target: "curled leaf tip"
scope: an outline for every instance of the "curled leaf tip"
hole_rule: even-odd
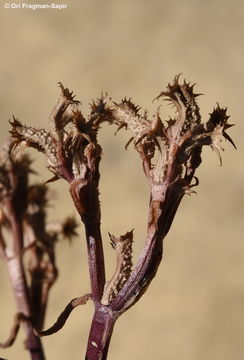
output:
[[[45,330],[39,330],[35,328],[33,331],[35,335],[41,337],[51,335],[57,332],[62,329],[71,313],[76,306],[80,305],[84,305],[90,298],[91,300],[91,294],[84,294],[86,295],[71,300],[59,316],[57,320],[49,329]]]

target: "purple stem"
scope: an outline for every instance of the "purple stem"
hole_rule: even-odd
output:
[[[109,346],[114,326],[117,319],[118,315],[110,310],[109,307],[98,304],[96,306],[95,312],[91,326],[87,347],[87,350],[85,360],[106,360]]]
[[[14,244],[13,249],[14,253],[12,257],[6,259],[10,280],[16,303],[17,308],[20,313],[24,314],[26,320],[22,322],[23,326],[26,336],[26,346],[30,354],[31,360],[45,360],[45,356],[40,338],[36,337],[33,332],[32,316],[31,318],[32,311],[29,298],[27,282],[22,260],[23,246],[23,231],[21,218],[16,215],[14,207],[10,198],[7,204],[9,219],[12,230]]]
[[[112,303],[110,308],[114,311],[125,311],[136,302],[139,300],[155,276],[162,259],[163,251],[163,241],[169,230],[181,200],[184,194],[181,190],[177,189],[177,184],[167,189],[166,185],[162,185],[161,188],[157,187],[152,188],[150,205],[149,206],[149,219],[148,224],[147,239],[143,250],[135,269],[125,285]]]
[[[85,226],[87,246],[89,271],[90,273],[91,291],[92,295],[95,300],[99,301],[102,298],[105,281],[105,272],[104,257],[101,233],[100,228],[100,221],[101,217],[97,186],[96,183],[91,180],[85,183],[78,180],[71,183],[70,190],[71,196]]]

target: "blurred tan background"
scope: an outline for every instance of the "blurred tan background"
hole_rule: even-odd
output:
[[[115,101],[126,95],[151,112],[157,107],[151,101],[180,71],[187,80],[197,83],[196,91],[206,94],[199,101],[204,122],[217,101],[228,108],[232,123],[237,125],[229,131],[238,148],[236,152],[229,143],[224,143],[223,164],[220,168],[216,155],[210,149],[205,149],[202,166],[198,173],[200,181],[196,196],[184,198],[164,246],[164,258],[157,277],[143,298],[118,321],[111,344],[109,359],[118,360],[126,359],[203,360],[244,360],[244,263],[243,219],[244,201],[243,135],[244,69],[244,4],[242,0],[188,0],[180,1],[152,0],[64,1],[69,7],[65,10],[38,10],[4,9],[2,0],[0,8],[0,102],[1,106],[0,141],[6,138],[9,129],[8,120],[13,113],[25,123],[46,128],[49,114],[59,95],[58,80],[71,88],[82,102],[82,110],[86,115],[89,102],[103,91],[108,91]],[[114,138],[114,128],[105,127],[100,137],[104,150],[101,185],[102,224],[107,262],[108,278],[113,273],[114,253],[110,247],[107,232],[119,235],[135,227],[135,260],[144,243],[147,214],[148,190],[140,165],[140,160],[131,145],[126,153],[123,148],[130,134],[121,132]],[[81,225],[79,238],[71,246],[63,242],[58,245],[57,254],[60,276],[52,291],[45,326],[51,324],[69,300],[89,291],[84,233]],[[84,359],[89,326],[93,310],[92,304],[75,309],[61,333],[43,339],[48,359]],[[1,262],[0,269],[1,290],[0,303],[0,341],[5,339],[11,324],[15,308],[5,269]],[[57,195],[49,214],[51,219],[59,219],[75,211],[69,198],[66,184],[61,181],[50,185]],[[30,358],[24,350],[21,334],[13,348],[0,352],[0,356],[9,360]],[[48,178],[45,161],[39,154],[32,152],[42,182]],[[45,0],[28,0],[27,3],[49,3]],[[161,110],[167,115],[166,103]]]

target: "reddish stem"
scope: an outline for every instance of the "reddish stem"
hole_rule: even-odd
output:
[[[32,311],[29,297],[28,290],[27,282],[22,260],[23,250],[23,231],[21,218],[15,213],[15,209],[10,197],[6,202],[8,212],[8,216],[11,226],[13,238],[13,256],[9,258],[6,257],[6,261],[12,288],[18,312],[23,314],[26,320],[22,322],[23,326],[26,336],[26,346],[30,354],[31,360],[45,360],[45,356],[40,338],[36,337],[33,332],[32,316]]]
[[[45,360],[45,356],[40,338],[36,337],[33,333],[33,326],[31,316],[31,310],[28,296],[28,292],[25,275],[23,267],[22,260],[19,256],[15,256],[7,261],[7,266],[9,274],[10,280],[16,303],[17,308],[19,312],[25,315],[26,320],[22,321],[23,326],[26,336],[26,347],[30,354],[31,360]]]
[[[151,198],[149,208],[149,215],[148,224],[147,239],[143,250],[135,269],[125,285],[120,292],[111,305],[112,310],[117,311],[125,311],[136,302],[139,300],[155,276],[163,255],[163,241],[168,232],[174,217],[184,193],[183,191],[178,189],[176,184],[172,186],[168,185],[168,190],[166,185],[152,185]]]
[[[98,227],[96,222],[94,223],[85,224],[86,236],[87,244],[88,258],[88,262],[90,275],[91,289],[92,295],[94,299],[99,300],[102,298],[105,281],[105,274],[104,257],[103,253],[102,240],[100,231],[100,227]]]
[[[100,221],[101,217],[97,186],[92,180],[84,183],[78,180],[71,183],[70,190],[74,203],[80,215],[85,227],[87,245],[89,270],[90,274],[91,290],[92,295],[95,300],[99,301],[102,297],[105,281],[105,272],[104,257],[101,233],[100,228]]]
[[[91,326],[87,347],[87,350],[85,360],[106,360],[109,346],[115,323],[119,315],[110,310],[109,307],[97,304]]]

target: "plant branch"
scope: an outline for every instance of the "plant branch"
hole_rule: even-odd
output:
[[[88,256],[88,261],[90,274],[91,292],[94,299],[99,300],[101,299],[105,282],[105,274],[104,259],[100,226],[100,210],[97,187],[93,180],[91,180],[87,183],[83,184],[79,181],[74,181],[70,187],[70,192],[79,213],[84,224],[86,236]]]
[[[14,296],[18,313],[17,317],[9,338],[3,345],[10,346],[17,336],[20,323],[25,331],[26,339],[25,343],[32,360],[44,360],[45,356],[40,339],[33,332],[33,325],[37,324],[42,327],[50,287],[56,278],[57,271],[55,266],[54,243],[58,236],[55,232],[51,235],[45,231],[45,212],[44,208],[47,204],[46,193],[46,188],[41,185],[29,185],[30,161],[28,157],[22,156],[18,161],[14,162],[10,155],[11,149],[10,143],[6,142],[1,150],[0,165],[0,207],[1,205],[0,231],[4,226],[11,234],[11,240],[5,241],[2,232],[0,234],[1,239],[0,244],[9,275],[10,281]],[[26,273],[27,267],[30,273],[30,280],[28,285]],[[31,255],[28,261],[22,261],[25,254]]]
[[[199,109],[196,99],[199,95],[194,92],[194,86],[187,82],[179,83],[179,74],[170,85],[155,98],[169,101],[175,109],[175,117],[163,122],[158,109],[150,120],[147,111],[140,113],[140,107],[135,105],[130,99],[125,98],[119,103],[114,102],[107,94],[91,104],[91,112],[87,119],[83,117],[71,92],[60,83],[61,94],[50,120],[50,130],[36,129],[23,125],[14,118],[12,122],[12,135],[15,139],[14,148],[22,144],[36,148],[47,156],[49,169],[54,173],[53,181],[59,178],[66,179],[70,185],[71,197],[85,227],[92,297],[95,305],[95,310],[88,341],[86,360],[106,360],[108,349],[115,322],[119,316],[137,302],[147,289],[156,274],[163,255],[163,241],[169,230],[180,203],[185,194],[191,194],[200,181],[194,175],[201,162],[202,146],[209,146],[218,154],[221,165],[222,137],[236,147],[226,130],[232,126],[228,122],[227,109],[216,105],[206,123],[202,123]],[[117,266],[114,275],[110,281],[105,284],[105,270],[102,240],[100,227],[101,217],[98,186],[100,177],[99,168],[102,150],[97,141],[98,130],[103,122],[117,125],[119,130],[123,128],[130,130],[131,137],[126,146],[133,143],[141,158],[143,169],[150,186],[150,196],[147,232],[145,244],[134,270],[132,270],[132,231],[117,238],[110,236],[113,246],[116,250]],[[39,334],[56,332],[63,325],[75,305],[71,302],[50,329]],[[66,124],[70,124],[70,129],[65,129]]]
[[[19,254],[15,254],[15,255],[7,260],[7,266],[14,295],[18,311],[24,315],[26,319],[23,323],[23,327],[25,331],[26,335],[26,346],[30,353],[32,360],[44,360],[45,358],[41,342],[33,333],[33,326],[31,318],[32,313],[31,312],[30,300],[28,295],[28,291],[25,273],[23,268],[22,259]],[[17,225],[14,229],[18,229]]]
[[[11,121],[12,129],[11,134],[15,138],[14,149],[18,151],[18,145],[24,142],[27,146],[31,146],[43,152],[47,156],[49,169],[56,175],[49,181],[53,181],[63,177],[70,185],[70,192],[76,208],[85,226],[88,254],[88,262],[89,266],[92,296],[97,300],[101,299],[105,282],[105,270],[103,248],[100,227],[101,219],[98,188],[100,175],[99,172],[99,165],[101,157],[101,148],[97,142],[97,134],[100,123],[93,110],[88,120],[85,120],[78,107],[79,102],[75,100],[73,94],[60,83],[61,93],[59,100],[50,117],[49,131],[42,129],[36,129],[23,125],[15,118]],[[64,126],[71,123],[71,127],[68,132]]]

